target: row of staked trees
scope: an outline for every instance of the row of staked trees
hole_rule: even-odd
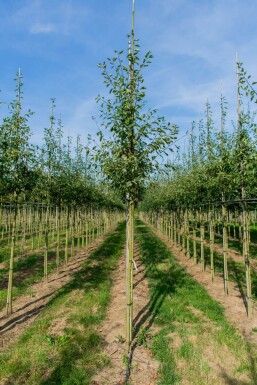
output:
[[[228,262],[229,228],[232,223],[240,228],[243,260],[245,265],[246,283],[247,310],[249,316],[252,308],[252,293],[250,247],[251,225],[255,224],[257,197],[257,126],[255,122],[256,93],[255,88],[256,82],[253,82],[241,63],[237,61],[237,121],[227,125],[227,103],[225,98],[221,93],[220,100],[220,118],[218,124],[214,121],[210,103],[206,102],[205,118],[193,123],[189,132],[189,142],[188,147],[185,151],[178,154],[173,164],[171,173],[165,178],[153,181],[150,183],[140,208],[143,212],[154,213],[163,219],[168,212],[171,228],[175,227],[179,237],[189,245],[190,231],[194,239],[194,255],[196,259],[196,226],[200,225],[201,251],[201,262],[204,269],[205,264],[204,249],[204,231],[209,232],[212,278],[214,278],[214,269],[213,252],[215,227],[218,221],[222,222],[224,290],[227,295],[229,291],[228,284]],[[188,247],[185,253],[189,256],[190,252]],[[158,219],[154,222],[158,223]]]
[[[29,123],[32,111],[23,112],[23,86],[22,75],[19,69],[16,81],[17,85],[15,98],[9,105],[9,112],[0,123],[0,261],[5,263],[5,268],[1,270],[0,275],[1,283],[7,286],[2,295],[6,294],[6,306],[7,316],[12,313],[13,293],[17,292],[19,284],[19,271],[20,261],[32,256],[39,265],[43,266],[44,283],[48,283],[48,275],[53,266],[50,256],[55,256],[55,266],[58,274],[62,264],[68,265],[69,257],[73,257],[82,247],[86,247],[97,238],[109,231],[123,218],[122,212],[124,208],[122,201],[92,169],[87,147],[82,143],[79,135],[74,145],[70,136],[64,141],[62,121],[55,118],[55,100],[51,99],[51,111],[49,119],[49,125],[44,130],[43,142],[42,146],[34,146],[31,141],[32,133]]]
[[[159,172],[159,158],[173,150],[172,144],[177,135],[177,126],[166,121],[164,117],[158,115],[158,110],[147,107],[146,94],[146,88],[144,78],[144,72],[151,63],[153,57],[150,50],[143,55],[140,51],[139,41],[135,38],[135,2],[132,0],[132,26],[127,50],[115,51],[115,56],[99,64],[105,84],[109,92],[107,96],[98,96],[97,101],[99,105],[101,124],[98,131],[99,143],[92,146],[91,151],[92,156],[97,161],[107,183],[111,185],[114,190],[118,192],[120,197],[126,205],[126,332],[126,339],[128,351],[128,361],[130,362],[133,353],[131,349],[133,338],[133,272],[135,263],[134,258],[134,228],[135,208],[143,195],[147,181],[153,173]]]
[[[14,250],[16,234],[21,231],[17,227],[17,218],[22,216],[17,214],[17,205],[25,201],[41,202],[47,205],[45,212],[45,265],[47,265],[47,259],[50,205],[55,205],[58,209],[55,214],[58,246],[60,241],[61,205],[81,206],[88,203],[119,208],[126,207],[126,273],[127,302],[126,333],[128,351],[131,357],[133,321],[133,279],[134,257],[134,226],[135,208],[142,196],[147,181],[159,168],[159,157],[167,156],[177,135],[177,127],[158,115],[157,110],[148,108],[146,101],[146,88],[144,82],[143,72],[151,63],[153,57],[150,51],[141,54],[138,41],[135,37],[135,1],[132,0],[132,26],[128,50],[116,51],[114,58],[109,58],[100,65],[105,85],[109,92],[109,96],[98,96],[96,100],[100,107],[101,124],[97,134],[100,141],[86,150],[78,136],[74,149],[70,138],[63,144],[62,121],[55,118],[55,103],[53,99],[48,127],[44,129],[43,146],[39,148],[30,144],[31,132],[28,122],[31,112],[24,113],[22,109],[22,76],[19,70],[17,77],[16,97],[10,105],[10,113],[0,126],[0,198],[2,202],[13,202],[16,208],[13,214],[12,235],[12,250]],[[70,211],[68,210],[66,245],[74,238],[74,228],[71,224]],[[6,214],[6,239],[10,238],[11,230],[7,223],[10,222],[10,215]],[[10,265],[10,277],[13,269],[14,254],[11,250]],[[107,222],[103,214],[105,229],[112,220]],[[95,216],[91,212],[89,216],[94,222]],[[76,230],[81,229],[80,218]],[[75,213],[73,217],[81,218],[80,214]],[[57,248],[57,259],[59,262],[59,248]],[[96,177],[101,172],[101,178]],[[86,229],[86,240],[88,235]]]
[[[42,147],[31,144],[32,131],[29,122],[32,111],[23,112],[23,84],[22,75],[19,69],[16,80],[16,96],[8,107],[9,114],[0,121],[0,199],[2,203],[17,203],[28,202],[45,203],[55,205],[77,205],[94,204],[98,206],[121,206],[121,202],[100,180],[92,169],[92,164],[87,154],[87,148],[81,141],[78,135],[74,143],[71,136],[64,140],[62,120],[55,117],[55,100],[51,99],[51,110],[48,127],[44,128],[44,133]]]

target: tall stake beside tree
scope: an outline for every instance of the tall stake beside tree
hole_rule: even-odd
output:
[[[126,312],[126,324],[127,328],[126,332],[128,347],[129,349],[132,339],[133,310],[133,268],[134,246],[134,210],[135,200],[132,194],[128,190],[127,196],[128,200],[127,204],[128,204],[127,212],[128,210],[127,227],[127,246],[126,251],[127,269],[126,273],[127,277],[126,297],[127,301]],[[134,126],[135,116],[135,103],[134,99],[135,97],[134,70],[135,48],[135,5],[134,0],[132,2],[132,18],[131,41],[131,46],[129,49],[129,73],[130,87],[129,89],[131,101],[130,102],[130,108],[131,118],[129,130],[130,140],[130,156],[134,156],[135,140]]]
[[[248,136],[245,127],[249,125],[249,114],[245,113],[241,110],[241,103],[242,105],[240,89],[244,89],[245,78],[244,78],[245,72],[238,60],[237,54],[236,56],[236,64],[237,86],[237,104],[238,126],[238,145],[237,143],[240,165],[241,188],[242,210],[243,240],[243,254],[245,265],[246,278],[247,300],[247,313],[249,317],[252,313],[252,304],[251,273],[251,269],[249,257],[249,220],[247,203],[246,196],[246,188],[247,166],[249,155],[246,154],[250,152],[249,149]]]
[[[133,305],[133,253],[134,215],[135,205],[142,193],[147,179],[159,167],[158,157],[167,156],[171,145],[177,134],[177,126],[167,123],[163,117],[157,116],[157,111],[146,108],[144,81],[142,71],[151,64],[152,54],[148,51],[141,60],[139,53],[139,46],[134,34],[135,5],[133,0],[132,5],[132,30],[129,36],[129,47],[127,55],[122,51],[115,51],[116,56],[98,65],[102,70],[104,81],[109,91],[110,97],[98,96],[96,100],[100,106],[101,127],[109,132],[109,137],[105,138],[103,132],[100,128],[97,134],[100,143],[92,147],[93,158],[100,165],[102,173],[127,203],[127,213],[126,270],[127,304],[126,321],[126,337],[128,349],[130,350],[132,339]]]
[[[21,103],[23,96],[22,88],[23,84],[22,79],[23,78],[20,68],[17,75],[16,99],[9,105],[10,109],[11,115],[3,120],[4,122],[1,127],[1,137],[6,139],[0,144],[0,152],[6,160],[1,166],[2,176],[6,189],[10,194],[14,203],[14,215],[13,220],[10,224],[10,231],[12,227],[12,240],[10,256],[8,285],[7,302],[7,315],[11,314],[12,310],[13,267],[14,263],[14,249],[16,238],[16,226],[19,196],[25,192],[30,163],[33,157],[33,152],[29,143],[29,139],[31,134],[28,124],[28,118],[33,114],[29,111],[22,115],[22,103]]]
[[[225,192],[224,186],[221,193],[222,207],[222,224],[223,230],[222,234],[223,244],[223,265],[224,287],[224,291],[227,296],[229,293],[229,288],[228,263],[227,258],[228,260],[228,245],[227,212],[227,206]],[[226,106],[226,102],[222,94],[222,85],[221,87],[220,105],[221,109],[220,132],[220,156],[221,160],[220,173],[223,180],[222,186],[226,185],[225,176],[226,172],[225,161],[226,163],[225,150],[225,130]]]

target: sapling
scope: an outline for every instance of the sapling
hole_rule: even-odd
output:
[[[142,193],[146,179],[158,168],[158,157],[163,157],[171,147],[172,142],[177,135],[177,127],[165,122],[164,118],[157,116],[157,111],[146,108],[144,81],[142,71],[151,64],[152,54],[148,51],[142,59],[139,53],[139,46],[134,33],[135,8],[133,0],[132,9],[132,29],[129,38],[129,49],[124,59],[124,51],[116,52],[115,58],[109,58],[99,66],[110,94],[110,99],[99,95],[96,99],[100,106],[100,115],[103,128],[109,130],[109,137],[105,137],[103,131],[99,128],[98,135],[100,143],[92,148],[92,157],[99,163],[104,176],[120,194],[127,206],[127,214],[126,218],[127,228],[126,254],[127,280],[127,345],[129,349],[132,341],[133,299],[133,253],[134,243],[133,239],[134,229],[134,218],[135,206]]]

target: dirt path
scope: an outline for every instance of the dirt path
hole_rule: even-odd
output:
[[[125,384],[126,370],[126,360],[127,354],[125,340],[125,325],[126,295],[125,286],[126,282],[125,267],[125,252],[124,252],[114,277],[114,283],[112,289],[112,298],[107,315],[106,319],[98,330],[107,343],[103,353],[108,356],[110,360],[110,365],[96,375],[93,379],[93,385],[112,385]],[[136,247],[134,257],[139,271],[134,273],[134,328],[135,332],[134,339],[134,344],[138,338],[143,337],[142,330],[149,332],[153,335],[155,332],[152,325],[152,320],[148,310],[149,300],[148,285],[145,276],[145,266],[141,263],[138,248]],[[135,344],[133,351],[131,363],[131,375],[129,383],[132,385],[154,385],[156,382],[159,364],[153,358],[150,349],[145,346]]]
[[[220,303],[224,308],[226,317],[247,340],[257,344],[257,333],[252,330],[257,328],[257,313],[256,309],[253,309],[253,313],[251,317],[247,318],[245,299],[241,296],[240,290],[233,281],[229,281],[229,294],[227,297],[224,293],[224,283],[222,275],[216,272],[214,282],[211,281],[211,273],[208,266],[203,273],[200,265],[196,265],[191,257],[189,260],[181,251],[181,250],[173,245],[168,238],[159,232],[152,228],[156,235],[164,242],[180,264],[194,279],[206,288],[210,296]]]
[[[20,296],[13,301],[13,314],[7,318],[5,309],[0,311],[0,351],[5,349],[17,340],[20,335],[33,323],[37,315],[41,312],[51,299],[58,289],[59,289],[70,281],[74,273],[80,270],[83,263],[94,250],[96,250],[103,241],[105,237],[103,236],[90,246],[69,259],[68,266],[62,266],[60,270],[60,274],[54,273],[49,274],[48,284],[46,284],[42,281],[32,285],[28,290],[28,294]]]

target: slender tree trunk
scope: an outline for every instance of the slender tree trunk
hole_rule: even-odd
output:
[[[69,237],[70,220],[70,209],[68,206],[67,211],[67,217],[66,230],[65,247],[65,264],[67,267],[68,261],[68,253]]]
[[[204,221],[203,214],[201,211],[200,216],[200,236],[201,254],[201,263],[202,271],[206,270],[205,269],[205,264],[204,247],[204,233],[205,235],[204,226]]]
[[[12,228],[12,233],[11,250],[10,254],[9,273],[8,286],[6,308],[7,316],[11,314],[12,312],[12,301],[13,281],[13,277],[14,257],[14,251],[16,234],[16,230],[17,212],[17,200],[14,207],[14,214]]]
[[[196,237],[196,223],[197,217],[196,219],[196,214],[197,213],[193,212],[193,255],[194,263],[197,264],[197,249],[196,244],[197,246]]]
[[[214,280],[214,245],[214,233],[213,216],[213,207],[210,211],[210,221],[209,225],[210,241],[210,251],[211,269],[211,278],[213,282]]]
[[[71,255],[73,258],[75,251],[75,232],[74,234],[75,228],[75,208],[73,208],[72,211],[72,216],[71,233]]]
[[[26,233],[26,208],[24,204],[23,203],[22,214],[22,221],[21,238],[21,255],[24,255],[25,251],[25,247]]]
[[[126,293],[127,299],[127,339],[126,337],[128,350],[130,349],[132,340],[133,316],[133,271],[134,239],[134,202],[131,198],[128,204],[127,224],[126,227],[127,242],[126,240],[126,257],[127,275],[126,279],[127,283],[127,295]]]
[[[49,205],[47,205],[46,210],[46,215],[45,232],[45,241],[44,258],[44,282],[47,283],[48,281],[48,255],[49,237]]]
[[[228,285],[228,268],[227,257],[228,243],[227,224],[227,208],[226,206],[224,193],[222,193],[222,213],[223,233],[223,252],[224,272],[224,289],[226,296],[229,292]]]
[[[243,216],[242,214],[243,220],[243,253],[245,264],[246,281],[247,297],[247,313],[248,317],[252,315],[252,302],[251,273],[251,269],[249,255],[249,219],[246,201],[244,199],[243,204]]]
[[[61,212],[61,207],[60,205],[56,207],[56,221],[57,235],[57,239],[56,256],[56,262],[57,274],[59,274],[60,266],[60,230]]]
[[[190,231],[189,224],[189,213],[187,208],[186,210],[186,255],[189,259],[190,257],[190,240],[189,236]]]
[[[16,228],[16,208],[15,206],[15,211],[13,224],[12,229],[12,235],[11,250],[10,254],[9,273],[8,286],[7,295],[7,299],[6,308],[7,316],[11,314],[12,312],[12,298],[13,280],[13,276],[14,256],[14,248],[15,244]]]

